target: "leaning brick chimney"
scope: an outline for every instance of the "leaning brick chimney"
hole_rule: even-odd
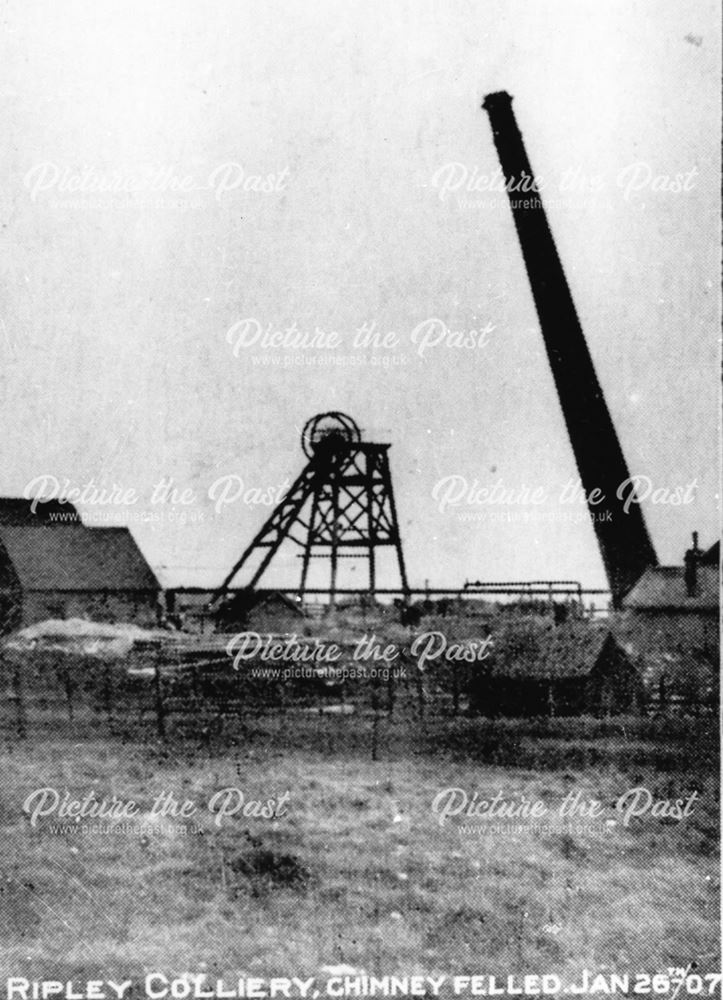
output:
[[[588,500],[589,511],[596,512],[594,527],[613,598],[613,607],[620,607],[624,597],[649,566],[659,564],[639,504],[624,505],[620,485],[630,481],[630,474],[577,313],[525,147],[512,107],[512,97],[505,91],[488,94],[482,104],[489,117],[494,141],[505,178],[512,213],[555,385],[581,481],[586,494],[604,495],[609,520],[600,516],[600,509]]]

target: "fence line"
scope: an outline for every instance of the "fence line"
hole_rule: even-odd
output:
[[[21,740],[50,712],[65,714],[69,730],[79,723],[81,710],[105,717],[109,729],[152,718],[158,739],[167,740],[172,720],[191,721],[200,734],[212,723],[222,726],[225,717],[245,718],[298,712],[322,716],[347,715],[372,719],[374,727],[380,718],[411,717],[423,724],[430,716],[452,720],[470,712],[470,701],[474,702],[477,665],[445,665],[420,671],[409,658],[372,676],[370,668],[350,680],[349,672],[330,673],[314,668],[291,668],[308,671],[306,676],[284,676],[289,668],[249,662],[243,670],[235,670],[229,656],[205,656],[195,659],[158,647],[133,653],[124,661],[103,661],[92,657],[43,652],[5,654],[0,661],[0,683],[5,693],[1,708],[3,723]],[[660,688],[647,692],[636,712],[641,716],[708,715],[717,712],[717,699],[694,690],[682,693]],[[520,717],[541,717],[554,714],[555,699],[539,702],[540,711],[520,710]],[[472,706],[480,714],[496,717],[494,704]],[[560,710],[559,714],[604,716],[606,712],[569,713]]]

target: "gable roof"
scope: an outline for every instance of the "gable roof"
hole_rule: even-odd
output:
[[[82,526],[80,515],[72,503],[61,503],[56,500],[37,502],[35,511],[31,510],[35,500],[13,497],[0,497],[0,525],[31,526],[36,526],[49,523]]]
[[[302,618],[306,617],[298,604],[284,594],[278,591],[259,591],[256,598],[250,606],[250,610],[287,610],[292,612],[297,616]]]
[[[621,658],[628,659],[627,655],[605,625],[577,622],[555,627],[549,620],[531,621],[529,626],[512,630],[502,634],[493,647],[490,671],[493,675],[521,678],[555,679],[584,678],[592,672],[603,653],[617,653]]]
[[[700,560],[701,563],[705,565],[718,565],[720,562],[720,542],[716,541],[703,555]]]
[[[631,610],[670,611],[717,611],[719,606],[719,575],[717,565],[699,563],[697,569],[697,595],[692,597],[688,595],[684,575],[684,568],[679,566],[666,566],[648,567],[623,600],[623,607]]]
[[[105,591],[158,591],[161,587],[127,528],[90,528],[80,524],[43,526],[36,522],[33,526],[0,524],[0,559],[8,559],[22,588],[27,591]]]
[[[242,621],[255,612],[267,611],[271,614],[288,611],[301,618],[307,617],[300,606],[280,591],[260,590],[244,588],[231,593],[220,606],[217,613],[222,619],[238,620]]]

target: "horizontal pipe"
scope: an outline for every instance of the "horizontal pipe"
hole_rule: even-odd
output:
[[[466,595],[484,593],[495,594],[519,594],[524,595],[537,594],[549,596],[549,586],[532,588],[521,586],[497,585],[471,589],[455,587],[447,588],[412,588],[405,593],[415,596],[427,596],[456,595],[461,597]],[[553,591],[559,595],[576,595],[583,594],[594,595],[611,594],[610,588],[581,588],[576,587]],[[215,588],[186,587],[168,588],[177,594],[212,594]],[[335,588],[335,595],[351,595],[370,596],[369,588]],[[298,589],[286,589],[275,588],[268,590],[256,590],[257,594],[276,593],[292,597],[298,594]],[[405,591],[400,588],[376,588],[373,595],[404,595]],[[304,594],[329,595],[331,591],[327,588],[306,588]],[[230,588],[225,592],[231,595],[242,591],[246,588]]]
[[[531,586],[535,585],[540,586],[563,585],[573,586],[577,588],[582,586],[581,582],[577,580],[563,579],[558,580],[552,579],[539,579],[541,580],[497,581],[466,581],[465,586],[471,587],[480,586],[500,587],[509,586]]]

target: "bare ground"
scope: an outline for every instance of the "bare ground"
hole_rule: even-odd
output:
[[[75,978],[114,974],[133,978],[149,971],[274,975],[316,974],[322,964],[343,963],[373,973],[548,972],[575,979],[580,968],[652,972],[696,963],[700,972],[719,968],[719,879],[716,735],[714,720],[597,720],[509,721],[320,716],[294,711],[230,724],[200,746],[190,723],[172,725],[164,744],[149,729],[118,719],[112,733],[87,712],[69,730],[60,716],[48,711],[22,741],[5,728],[0,816],[4,846],[0,863],[0,955],[7,974]],[[52,832],[49,817],[33,830],[21,806],[31,791],[46,786],[138,802],[144,814],[164,789],[200,805],[189,832],[154,834]],[[502,790],[506,798],[541,799],[553,809],[572,788],[604,802],[609,823],[586,832],[516,830],[489,836],[462,830],[457,819],[440,826],[430,806],[437,792],[451,785],[489,797]],[[645,817],[625,828],[615,817],[613,802],[626,788],[642,784],[666,799],[698,791],[694,812],[682,822]],[[236,785],[250,798],[265,800],[289,791],[288,808],[280,819],[232,818],[217,828],[204,806],[215,790]]]

